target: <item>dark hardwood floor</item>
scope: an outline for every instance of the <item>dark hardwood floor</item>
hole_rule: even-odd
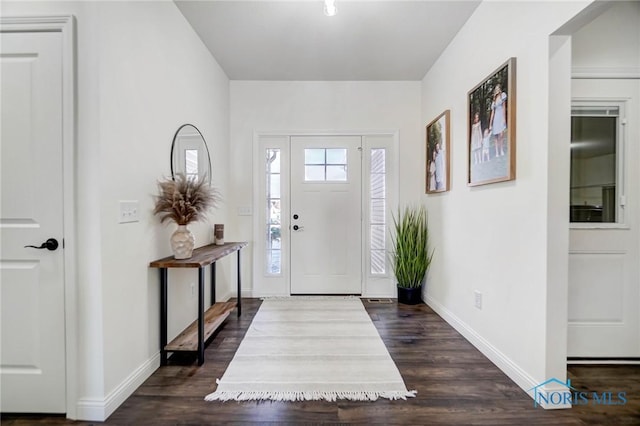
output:
[[[402,401],[352,402],[348,401],[326,402],[205,402],[203,397],[215,389],[215,380],[222,376],[261,302],[256,299],[243,300],[243,316],[238,320],[233,312],[206,350],[206,363],[200,367],[195,364],[162,366],[128,399],[111,415],[106,425],[136,425],[291,424],[333,424],[464,425],[640,425],[640,366],[573,366],[568,369],[574,388],[587,391],[626,391],[627,405],[612,406],[594,405],[576,406],[567,410],[546,410],[534,407],[532,399],[426,305],[412,306],[364,302],[367,309],[409,389],[418,390],[417,397]],[[23,416],[3,416],[2,425],[63,424],[92,424],[84,422],[72,422],[60,417]]]

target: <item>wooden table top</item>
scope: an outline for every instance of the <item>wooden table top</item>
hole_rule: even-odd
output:
[[[211,244],[194,249],[192,257],[188,259],[176,259],[172,256],[167,257],[151,262],[149,266],[153,268],[198,268],[206,266],[225,256],[237,251],[246,246],[249,242],[228,242],[221,245]]]

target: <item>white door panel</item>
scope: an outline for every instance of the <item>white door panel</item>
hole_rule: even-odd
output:
[[[569,288],[573,296],[569,306],[568,314],[570,322],[588,322],[596,324],[622,324],[624,320],[625,304],[625,255],[623,251],[619,253],[571,253],[570,258],[571,280]]]
[[[632,358],[640,356],[638,302],[640,298],[638,293],[637,264],[633,254],[625,250],[624,240],[618,246],[618,250],[594,249],[599,244],[595,235],[591,241],[573,245],[569,256],[568,357],[602,358]],[[592,247],[590,251],[576,251],[575,247],[587,248]],[[572,229],[572,233],[589,231]]]
[[[62,97],[62,33],[42,32],[38,33],[1,33],[1,63],[2,141],[1,150],[0,263],[1,344],[0,356],[1,412],[35,412],[62,413],[66,412],[65,399],[64,256],[62,246],[63,238]],[[55,238],[61,246],[56,250],[25,248],[26,245],[39,245],[50,238]]]
[[[575,223],[570,230],[568,332],[568,356],[580,358],[640,358],[640,235],[638,231],[640,191],[640,147],[638,143],[639,130],[640,80],[573,80],[572,86],[573,96],[579,99],[578,105],[601,105],[610,103],[620,105],[620,116],[617,128],[618,143],[617,147],[616,182],[617,199],[613,200],[616,211],[617,223]],[[597,160],[596,154],[594,158],[587,158],[584,162]],[[580,199],[571,204],[581,205]],[[584,185],[585,191],[590,185]]]
[[[291,138],[291,276],[291,294],[360,294],[362,290],[362,229],[361,136],[301,136]],[[331,160],[332,153],[346,149],[346,175],[342,174],[340,166],[332,165],[343,160]],[[305,160],[305,150],[325,150],[325,162],[320,164],[318,160]]]

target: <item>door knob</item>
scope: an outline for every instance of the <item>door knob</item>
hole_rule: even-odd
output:
[[[23,246],[26,248],[45,249],[45,248],[50,251],[54,251],[58,248],[59,244],[57,240],[53,238],[49,238],[39,246],[29,245]]]
[[[298,225],[294,225],[293,228],[293,230],[297,230],[295,231],[299,230],[299,226]]]

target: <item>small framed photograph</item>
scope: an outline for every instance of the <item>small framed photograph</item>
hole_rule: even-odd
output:
[[[430,194],[444,192],[450,190],[450,110],[446,110],[426,126],[426,193]]]
[[[516,58],[511,58],[468,93],[468,185],[473,186],[515,180],[516,150]]]

